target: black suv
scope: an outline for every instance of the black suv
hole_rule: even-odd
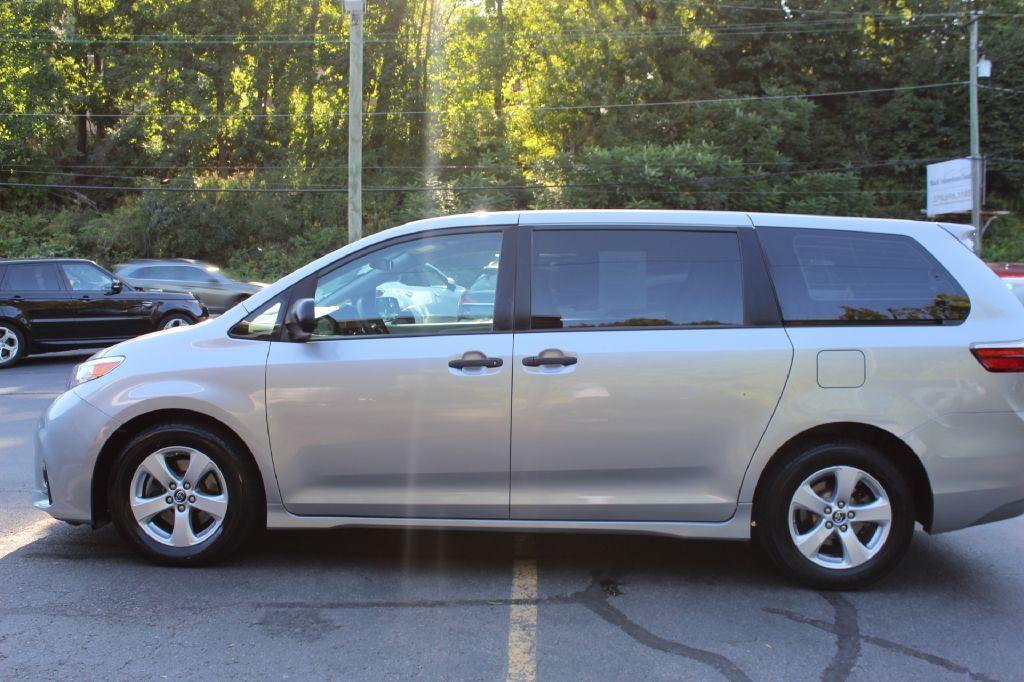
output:
[[[106,346],[151,331],[193,324],[208,317],[208,310],[190,294],[140,291],[126,284],[93,262],[80,259],[39,259],[0,262],[0,369],[12,366],[27,354]]]

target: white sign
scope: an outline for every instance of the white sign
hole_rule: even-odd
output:
[[[972,207],[971,159],[963,158],[927,165],[927,215],[931,216],[969,211]]]

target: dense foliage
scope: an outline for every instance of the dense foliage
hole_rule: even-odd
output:
[[[483,209],[586,207],[700,208],[922,217],[925,163],[968,154],[966,15],[971,8],[986,10],[980,34],[995,71],[981,97],[983,147],[988,160],[989,206],[1020,213],[1024,203],[1024,2],[1020,0],[786,0],[741,0],[735,4],[686,0],[379,0],[367,6],[364,224],[369,233],[423,215]],[[344,243],[348,24],[337,0],[5,0],[0,12],[0,256],[83,255],[111,264],[134,256],[193,256],[227,264],[245,276],[270,278]],[[1000,258],[1024,258],[1024,225],[1011,216],[994,232],[989,255]]]

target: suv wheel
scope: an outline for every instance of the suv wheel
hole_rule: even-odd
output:
[[[0,369],[10,367],[18,363],[25,354],[26,348],[26,342],[24,336],[18,327],[11,323],[0,320]]]
[[[159,329],[164,330],[178,327],[194,325],[194,320],[188,315],[177,313],[173,313],[163,317],[159,324]]]
[[[186,424],[153,427],[132,440],[115,463],[108,493],[111,516],[120,533],[134,549],[151,560],[168,565],[202,565],[221,559],[240,546],[253,532],[261,518],[261,497],[255,471],[245,458],[221,436],[205,428]]]
[[[766,551],[784,571],[813,587],[821,589],[856,589],[878,580],[895,568],[909,546],[914,526],[913,503],[908,485],[896,467],[879,450],[856,441],[833,441],[809,447],[791,458],[765,481],[763,499],[758,505],[759,538]]]

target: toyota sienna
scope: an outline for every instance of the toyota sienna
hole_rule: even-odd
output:
[[[69,389],[48,408],[37,431],[35,504],[59,519],[98,526],[110,519],[133,549],[160,563],[189,566],[221,559],[258,529],[363,527],[651,533],[687,538],[757,539],[783,571],[818,588],[854,588],[891,571],[906,551],[916,524],[936,534],[1024,513],[1024,308],[967,246],[964,226],[895,220],[683,211],[555,211],[461,215],[415,222],[356,241],[290,274],[214,320],[144,336],[106,349],[75,368]],[[486,275],[495,275],[489,310],[461,316],[452,299]]]

